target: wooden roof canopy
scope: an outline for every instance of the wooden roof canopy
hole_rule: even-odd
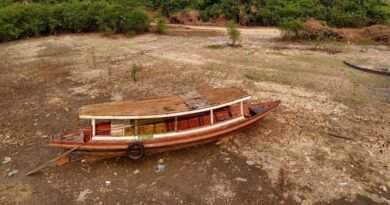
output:
[[[208,88],[204,89],[201,89],[184,94],[174,95],[173,94],[152,98],[136,100],[120,101],[116,101],[105,103],[95,104],[82,106],[80,109],[80,118],[91,119],[135,119],[154,118],[171,117],[207,111],[218,108],[241,102],[250,98],[246,92],[237,88]]]

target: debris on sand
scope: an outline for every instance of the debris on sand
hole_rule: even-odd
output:
[[[254,162],[249,160],[245,162],[250,166],[252,166],[256,163]]]
[[[301,204],[302,203],[302,199],[297,195],[294,194],[293,197],[293,199],[296,203]]]
[[[3,160],[2,164],[5,164],[11,161],[12,158],[10,157],[4,157],[4,162]]]
[[[233,180],[235,180],[241,182],[247,182],[247,179],[245,178],[238,177]]]
[[[345,182],[344,182],[339,183],[340,186],[345,186],[349,184]]]
[[[383,190],[385,192],[389,191],[388,190],[386,186],[385,185],[382,185],[378,187]]]
[[[47,162],[42,165],[41,165],[38,167],[37,167],[31,171],[26,174],[26,176],[28,176],[39,171],[44,168],[48,166],[52,163],[55,162],[60,159],[67,156],[68,155],[75,150],[81,146],[81,145],[78,146],[73,148],[62,154],[61,154],[55,158]]]
[[[107,186],[111,184],[111,181],[107,181],[109,180],[105,181],[105,183]]]
[[[56,161],[56,165],[58,166],[62,166],[70,162],[70,157],[69,156],[65,156],[57,160]]]
[[[18,173],[18,170],[15,169],[11,171],[8,173],[8,176],[12,177],[13,176],[17,173]]]
[[[137,174],[141,171],[137,169],[132,173],[136,175]]]
[[[81,191],[77,199],[75,200],[78,202],[85,202],[86,198],[87,200],[87,195],[93,192],[89,189],[84,189],[86,190]]]
[[[163,164],[158,164],[156,168],[156,172],[160,172],[164,171],[165,167],[165,165]]]

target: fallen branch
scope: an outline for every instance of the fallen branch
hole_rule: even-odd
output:
[[[327,133],[328,135],[338,138],[348,140],[354,141],[354,139],[347,137],[341,136],[334,133]]]
[[[60,155],[53,159],[38,167],[27,173],[26,176],[28,176],[32,174],[37,172],[46,167],[52,163],[63,157],[64,157],[68,155],[72,152],[80,147],[82,145],[78,145],[80,146],[75,147]]]

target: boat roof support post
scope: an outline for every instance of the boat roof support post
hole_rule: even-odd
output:
[[[137,119],[135,119],[134,124],[135,128],[134,131],[135,135],[138,135],[138,123]]]
[[[214,116],[212,108],[210,111],[210,124],[213,125],[214,123]]]
[[[240,104],[240,113],[242,117],[244,114],[243,101],[241,101]]]
[[[96,134],[95,125],[95,119],[93,119],[91,120],[92,130],[92,136],[93,138]]]

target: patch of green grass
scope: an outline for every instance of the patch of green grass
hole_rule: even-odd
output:
[[[170,28],[168,33],[167,34],[171,36],[177,36],[194,37],[206,37],[221,36],[224,34],[219,31],[199,30],[189,29],[183,29],[181,30],[176,28]]]
[[[272,75],[265,73],[267,72],[261,71],[255,71],[251,70],[253,71],[248,71],[248,72],[244,74],[244,77],[250,80],[251,80],[259,82],[264,81],[274,81],[275,79]]]
[[[290,70],[293,70],[301,72],[303,71],[308,72],[314,74],[318,74],[335,76],[340,75],[344,67],[344,65],[342,61],[338,59],[333,57],[329,57],[312,55],[304,55],[300,56],[292,56],[286,57],[290,60],[290,64],[286,67],[290,67],[295,64],[295,68],[290,68]]]
[[[131,70],[131,76],[134,82],[138,81],[137,80],[136,76],[138,71],[139,71],[139,67],[135,64],[133,64]]]
[[[364,58],[358,58],[360,59],[355,59],[347,60],[347,62],[349,62],[353,64],[362,65],[368,64],[369,60],[370,59]]]
[[[290,56],[289,59],[293,60],[307,63],[315,65],[333,65],[334,63],[328,59],[323,57],[312,56],[306,55],[302,55],[298,56]]]
[[[390,90],[390,84],[386,76],[382,76],[374,74],[362,72],[362,71],[355,70],[351,70],[351,74],[349,74],[349,77],[350,81],[359,85],[371,88],[389,88]]]
[[[375,41],[369,37],[363,37],[363,38],[358,40],[356,43],[362,45],[380,45],[380,43]]]
[[[166,19],[164,17],[161,16],[157,17],[157,19],[156,32],[160,34],[167,34],[167,32]]]
[[[266,53],[271,55],[284,56],[282,57],[286,56],[290,56],[282,52],[278,51],[271,51]]]
[[[219,44],[210,44],[212,45],[208,45],[207,48],[214,49],[220,49],[224,47],[223,45]]]

